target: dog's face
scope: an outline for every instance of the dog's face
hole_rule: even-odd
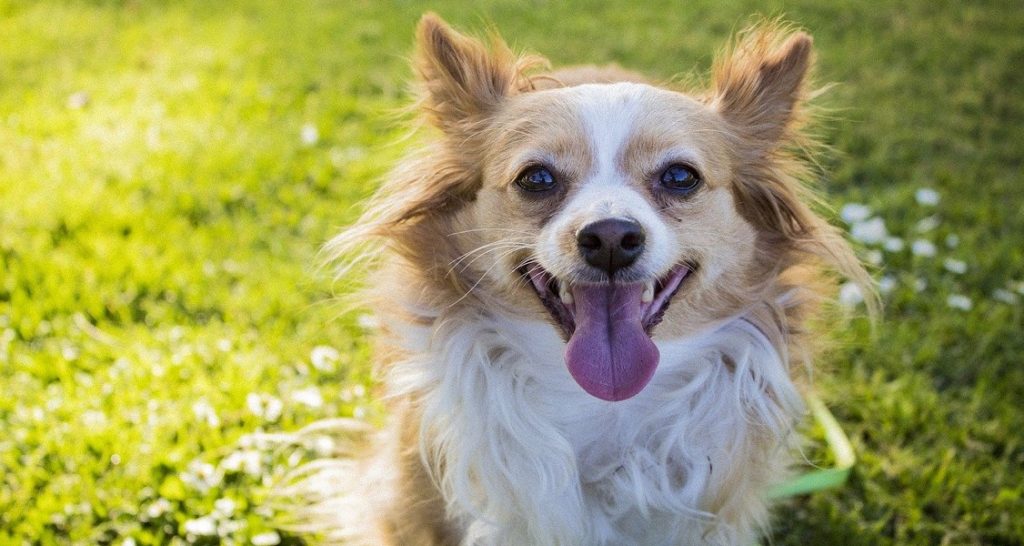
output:
[[[640,83],[587,84],[538,90],[524,70],[529,61],[516,57],[498,40],[491,48],[456,33],[429,14],[420,23],[418,68],[427,118],[442,131],[443,139],[424,163],[432,170],[413,188],[392,188],[395,201],[382,208],[394,225],[424,226],[406,247],[437,244],[449,268],[434,266],[470,291],[483,291],[523,317],[548,321],[567,341],[566,365],[582,389],[605,400],[622,400],[637,394],[649,381],[660,358],[654,340],[690,336],[764,298],[767,287],[801,253],[817,255],[846,271],[855,269],[856,260],[834,232],[802,202],[786,147],[795,143],[798,105],[810,59],[810,38],[798,32],[784,41],[771,30],[755,34],[717,66],[712,92],[697,97]]]
[[[709,107],[686,96],[639,83],[582,85],[511,96],[489,122],[481,189],[464,213],[478,232],[472,243],[509,251],[484,253],[478,263],[502,290],[521,305],[524,312],[536,314],[537,306],[568,341],[566,363],[583,389],[601,398],[615,400],[631,397],[647,383],[659,359],[652,336],[671,338],[691,333],[737,310],[737,300],[716,297],[749,288],[756,279],[756,232],[738,211],[731,182],[733,174],[724,121]]]

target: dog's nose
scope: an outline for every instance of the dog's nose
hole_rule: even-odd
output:
[[[634,263],[643,250],[645,239],[644,232],[640,224],[633,220],[612,218],[598,221],[586,226],[577,233],[577,245],[582,255],[588,264],[606,272],[611,276],[618,270],[629,266]]]

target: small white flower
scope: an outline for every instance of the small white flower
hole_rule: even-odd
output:
[[[889,252],[893,252],[893,253],[902,251],[906,247],[903,239],[896,237],[887,237],[884,243],[884,249]]]
[[[137,544],[134,538],[130,537],[126,537],[121,543],[121,546],[136,546]]]
[[[228,352],[232,350],[233,345],[231,340],[227,338],[222,338],[217,341],[216,347],[222,352]]]
[[[871,209],[866,205],[858,203],[850,203],[843,206],[840,211],[840,216],[847,224],[851,224],[865,220],[871,215]]]
[[[192,405],[193,412],[197,419],[204,422],[209,426],[215,428],[220,426],[220,420],[213,407],[203,398],[202,398]]]
[[[275,397],[268,397],[265,407],[263,417],[270,422],[275,422],[280,418],[283,408],[283,404],[281,400]]]
[[[307,388],[295,391],[291,395],[291,400],[298,403],[302,404],[314,409],[322,407],[323,403],[323,399],[320,391],[315,385]]]
[[[151,519],[155,519],[171,511],[172,507],[169,501],[163,498],[159,498],[152,502],[146,509],[146,515]]]
[[[226,498],[219,498],[214,503],[214,507],[216,515],[226,518],[230,517],[234,512],[236,508],[236,503],[232,499]]]
[[[340,353],[333,347],[321,345],[313,348],[310,354],[310,361],[317,370],[326,372],[330,372],[334,370],[334,365],[340,358]]]
[[[1018,300],[1018,296],[1012,292],[1008,290],[1000,288],[1001,289],[996,289],[993,293],[993,298],[1001,302],[1012,305],[1016,304]]]
[[[320,436],[316,438],[313,446],[315,451],[319,456],[324,457],[328,456],[334,453],[335,449],[335,444],[334,440],[326,436]]]
[[[945,238],[945,243],[948,248],[955,248],[959,245],[960,239],[958,235],[954,234],[950,234]]]
[[[927,257],[931,257],[935,256],[937,249],[933,243],[924,239],[918,239],[913,242],[911,248],[912,253],[917,256]]]
[[[914,283],[914,288],[915,292],[920,293],[927,289],[928,285],[927,280],[920,278],[915,278]]]
[[[920,233],[926,233],[931,231],[937,228],[940,222],[937,216],[929,216],[919,221],[916,225],[916,231]]]
[[[879,217],[873,217],[873,218],[853,224],[851,228],[851,236],[855,239],[865,244],[877,244],[883,242],[887,236],[887,231],[883,220]]]
[[[865,254],[865,261],[872,265],[878,265],[882,264],[883,260],[883,255],[881,251],[877,250],[871,250]]]
[[[84,91],[79,91],[72,94],[68,97],[67,104],[68,108],[75,109],[82,109],[90,102],[90,95]]]
[[[960,310],[967,311],[971,309],[973,305],[972,300],[967,296],[960,294],[954,294],[947,297],[947,306]]]
[[[934,206],[938,204],[940,200],[940,196],[938,192],[931,188],[921,188],[916,191],[915,196],[916,201],[921,205],[928,206]]]
[[[357,318],[357,323],[362,329],[367,330],[374,330],[378,328],[380,324],[378,319],[375,315],[369,314],[360,314]]]
[[[967,270],[968,267],[966,262],[959,260],[951,258],[947,258],[944,262],[944,267],[946,270],[956,274],[964,274]]]
[[[272,531],[254,535],[251,539],[251,541],[254,546],[274,546],[280,543],[280,538],[279,533]]]
[[[217,525],[213,518],[209,516],[205,516],[196,519],[188,520],[184,523],[185,532],[188,534],[203,536],[212,536],[217,534]]]
[[[308,123],[302,126],[300,133],[301,142],[307,146],[315,145],[319,140],[319,133],[315,125]]]
[[[262,397],[256,393],[248,393],[246,397],[246,405],[250,412],[258,416],[263,416],[263,404]]]
[[[840,287],[839,302],[844,306],[849,307],[853,307],[864,301],[863,294],[859,286],[851,282],[847,282]]]
[[[888,294],[892,292],[895,288],[897,283],[896,279],[892,276],[886,275],[881,278],[878,283],[878,289],[880,293],[884,294]]]

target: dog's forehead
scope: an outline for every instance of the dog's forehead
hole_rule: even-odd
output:
[[[637,148],[652,147],[672,148],[676,154],[700,156],[700,141],[689,136],[694,128],[707,127],[709,111],[706,106],[683,94],[640,83],[620,82],[621,83],[588,84],[529,93],[519,97],[506,113],[508,123],[502,123],[502,138],[531,150],[535,148],[584,148],[586,153],[596,164],[597,170],[607,172]]]

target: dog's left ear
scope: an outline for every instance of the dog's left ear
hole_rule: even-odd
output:
[[[422,91],[421,104],[431,122],[447,132],[455,132],[487,115],[507,96],[530,88],[530,81],[524,71],[545,61],[538,57],[516,55],[496,34],[492,33],[490,48],[479,40],[462,35],[454,30],[436,14],[428,13],[421,18],[417,30],[417,53],[414,65]]]
[[[752,30],[728,53],[719,58],[714,71],[714,87],[712,105],[717,110],[740,131],[770,148],[774,148],[786,135],[788,128],[797,121],[797,110],[803,98],[805,80],[812,61],[812,38],[804,32],[794,32],[787,37],[774,25],[766,25]]]

